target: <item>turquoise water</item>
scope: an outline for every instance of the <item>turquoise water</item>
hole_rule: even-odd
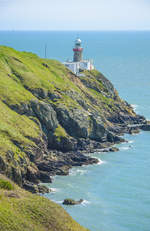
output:
[[[125,138],[130,142],[119,145],[121,151],[114,153],[97,153],[91,154],[101,160],[100,165],[86,166],[71,169],[70,176],[56,176],[54,183],[50,185],[54,189],[54,193],[45,196],[61,204],[63,199],[69,197],[76,199],[84,198],[84,203],[73,207],[64,207],[71,215],[75,219],[81,224],[93,231],[150,231],[150,137],[150,132],[142,132],[137,135],[126,135]],[[96,68],[106,75],[110,79],[117,89],[121,97],[133,104],[137,112],[150,119],[150,32],[80,32],[79,34],[84,43],[84,54],[85,58],[93,58]],[[47,57],[57,59],[61,61],[72,57],[72,52],[73,42],[76,37],[76,32],[0,32],[0,44],[11,46],[19,50],[24,50],[36,53],[44,58],[44,47],[47,43]]]

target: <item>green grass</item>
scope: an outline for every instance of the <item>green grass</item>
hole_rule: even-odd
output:
[[[54,135],[56,136],[58,141],[60,142],[62,137],[67,137],[68,136],[65,130],[62,126],[58,125],[58,126],[55,131]]]
[[[0,189],[9,190],[9,191],[14,189],[14,187],[10,181],[2,179],[0,179]]]
[[[32,138],[38,138],[40,133],[40,130],[36,123],[31,120],[27,117],[26,116],[17,114],[16,112],[10,109],[7,105],[0,101],[0,109],[1,107],[0,116],[0,122],[1,120],[0,127],[0,151],[1,155],[6,153],[9,149],[15,153],[19,153],[18,147],[14,144],[16,140],[18,144],[24,148],[28,146],[33,146],[35,145],[33,141],[32,142]],[[21,155],[21,150],[20,153]]]
[[[13,48],[0,47],[0,59],[1,69],[0,67],[1,75],[1,88],[3,85],[3,81],[8,81],[8,91],[14,89],[14,97],[11,102],[15,101],[15,100],[19,102],[25,100],[29,100],[34,96],[26,90],[26,88],[31,89],[41,88],[48,91],[52,91],[60,89],[61,91],[65,91],[71,88],[79,92],[81,91],[78,88],[68,77],[67,69],[63,65],[58,62],[54,60],[50,60],[42,59],[37,56],[30,53],[22,52],[18,52],[12,49]],[[0,94],[4,94],[5,89],[2,88]],[[18,95],[22,95],[22,98],[18,99]],[[48,68],[43,65],[43,64],[47,64]],[[7,99],[9,99],[9,94]],[[22,94],[19,93],[22,91]],[[12,95],[12,92],[9,93]],[[15,93],[16,91],[17,89],[17,93]],[[9,74],[9,76],[6,75]]]
[[[82,227],[70,217],[64,209],[59,205],[43,197],[36,195],[34,195],[21,189],[15,185],[13,191],[9,194],[7,190],[0,188],[0,230],[3,231],[47,231],[89,231]],[[6,181],[6,179],[0,174],[0,178]],[[16,197],[11,197],[12,192]]]

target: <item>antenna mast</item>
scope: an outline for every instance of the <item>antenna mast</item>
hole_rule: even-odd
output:
[[[45,44],[45,58],[47,58],[47,44]]]

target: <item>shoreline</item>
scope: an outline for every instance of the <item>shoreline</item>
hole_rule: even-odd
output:
[[[64,153],[56,151],[55,155],[62,155],[62,158],[70,156],[71,160],[74,155],[75,160],[74,158],[75,161],[71,164],[69,159],[61,165],[57,165],[54,167],[53,165],[53,170],[50,175],[51,181],[52,182],[41,182],[39,185],[46,183],[50,183],[50,184],[55,180],[55,176],[67,176],[69,175],[72,168],[75,167],[79,167],[96,164],[100,164],[98,158],[92,156],[92,153],[98,152],[101,153],[116,152],[120,150],[119,148],[115,147],[116,144],[127,143],[128,143],[128,140],[126,140],[123,138],[119,136],[118,137],[120,138],[120,142],[112,143],[108,142],[100,143],[99,145],[103,146],[103,148],[95,149],[89,149],[87,146],[87,149],[81,151],[81,150],[69,152]],[[123,134],[122,135],[128,134],[133,135],[139,134],[142,130],[145,131],[145,128],[150,131],[150,127],[149,124],[143,124],[142,126],[134,126],[133,125],[132,130],[130,126],[129,132],[126,132]],[[47,191],[46,188],[44,192],[44,190],[41,192],[42,194],[47,193],[50,189],[49,186]],[[144,125],[144,129],[143,127]]]

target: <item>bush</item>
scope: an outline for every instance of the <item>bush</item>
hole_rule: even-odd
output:
[[[15,189],[14,188],[14,187],[10,182],[6,180],[0,179],[0,189],[11,190]]]

